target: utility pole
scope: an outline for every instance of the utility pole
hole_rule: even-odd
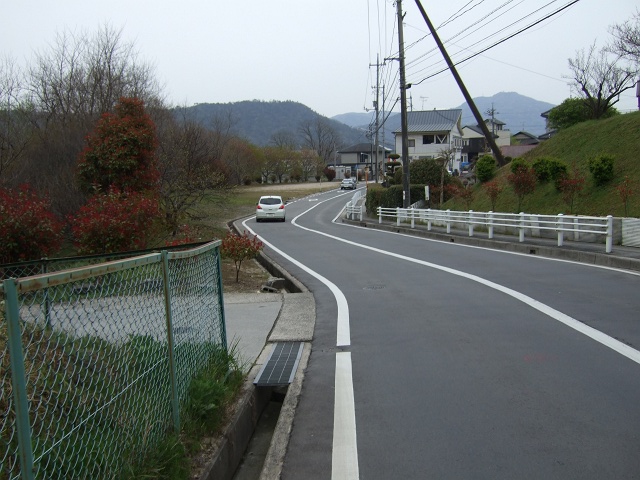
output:
[[[382,135],[383,153],[385,156],[382,163],[384,164],[384,160],[386,159],[386,150],[385,143],[386,145],[385,125],[386,121],[385,117],[385,87],[383,83],[382,88],[382,117],[385,121],[383,121],[382,128]],[[380,165],[378,163],[377,170],[379,170]]]
[[[376,99],[374,103],[375,111],[375,178],[376,184],[378,181],[378,169],[379,161],[378,157],[379,153],[379,138],[378,134],[379,128],[379,65],[380,67],[379,58],[378,54],[376,61]],[[373,162],[373,159],[370,161]]]
[[[401,154],[403,169],[403,208],[409,208],[410,204],[409,171],[408,146],[407,104],[406,90],[411,86],[405,84],[405,63],[403,33],[403,18],[401,4],[401,0],[396,0],[397,8],[399,45],[400,81],[401,103],[401,125],[402,139]]]
[[[499,165],[504,166],[506,162],[492,135],[489,131],[473,100],[465,86],[452,61],[445,49],[436,31],[419,0],[415,0],[418,7],[432,35],[459,87],[477,122],[489,144]]]
[[[492,125],[492,132],[495,137],[495,114],[500,113],[495,110],[493,102],[492,101],[491,108],[486,111],[485,113],[491,117]]]

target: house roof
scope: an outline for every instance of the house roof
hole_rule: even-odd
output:
[[[462,129],[466,128],[478,134],[483,137],[484,137],[484,134],[481,128],[477,125],[465,125]],[[494,139],[495,138],[499,138],[497,134],[493,134]]]
[[[450,110],[412,111],[407,113],[407,130],[409,133],[432,132],[448,132],[454,129],[461,119],[462,109],[452,109]],[[393,132],[399,134],[400,129]]]
[[[492,119],[488,118],[483,121],[486,123],[492,123],[495,125],[505,125],[507,124],[503,122],[496,118]]]
[[[501,147],[501,151],[504,156],[508,156],[514,158],[520,157],[537,146],[536,144],[531,144],[529,145],[513,145],[505,146]]]
[[[515,137],[528,137],[532,139],[536,139],[539,138],[535,135],[531,133],[524,131],[520,131],[514,134]]]
[[[338,151],[337,153],[368,153],[374,151],[375,153],[375,147],[370,143],[360,143],[345,148]],[[381,145],[378,145],[378,152],[389,152],[392,150]]]

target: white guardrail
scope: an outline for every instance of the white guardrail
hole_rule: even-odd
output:
[[[440,226],[446,226],[447,233],[451,233],[452,225],[467,225],[470,238],[474,233],[474,227],[479,226],[488,228],[488,239],[494,238],[494,231],[499,228],[507,233],[517,231],[519,235],[519,241],[524,243],[525,231],[529,229],[531,236],[540,236],[541,231],[557,231],[557,245],[562,247],[565,233],[571,234],[574,241],[587,240],[586,235],[605,235],[606,252],[611,254],[613,241],[613,219],[611,215],[604,217],[576,216],[559,214],[555,215],[542,215],[521,213],[517,214],[490,212],[458,211],[408,208],[386,208],[378,207],[379,224],[385,218],[394,218],[398,227],[403,222],[411,222],[411,228],[415,228],[415,221],[427,224],[427,229],[431,230],[433,225]],[[359,209],[360,218],[362,221],[362,211]]]
[[[349,202],[345,206],[344,210],[348,219],[353,219],[351,220],[359,219],[361,222],[363,219],[364,211],[364,207],[362,204],[363,196],[361,191],[356,191]]]

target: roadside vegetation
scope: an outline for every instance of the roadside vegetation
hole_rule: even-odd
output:
[[[522,157],[499,169],[486,181],[469,186],[473,193],[473,200],[468,203],[458,195],[442,206],[455,210],[498,211],[516,213],[521,209],[529,213],[549,214],[568,213],[597,216],[640,217],[640,169],[638,165],[638,149],[640,145],[640,111],[601,120],[586,121],[560,131],[552,138],[542,143]],[[514,162],[523,164],[533,170],[543,159],[561,166],[561,176],[557,178],[538,176],[533,190],[522,197],[520,208],[513,182],[509,181]],[[572,181],[562,185],[562,178]],[[501,191],[495,194],[496,186]]]

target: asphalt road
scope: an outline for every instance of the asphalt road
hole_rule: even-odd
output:
[[[286,224],[244,222],[267,243],[266,251],[315,294],[317,318],[313,344],[282,475],[283,479],[569,479],[640,478],[640,276],[636,273],[471,247],[343,225],[332,221],[354,192],[331,191],[288,204]]]

